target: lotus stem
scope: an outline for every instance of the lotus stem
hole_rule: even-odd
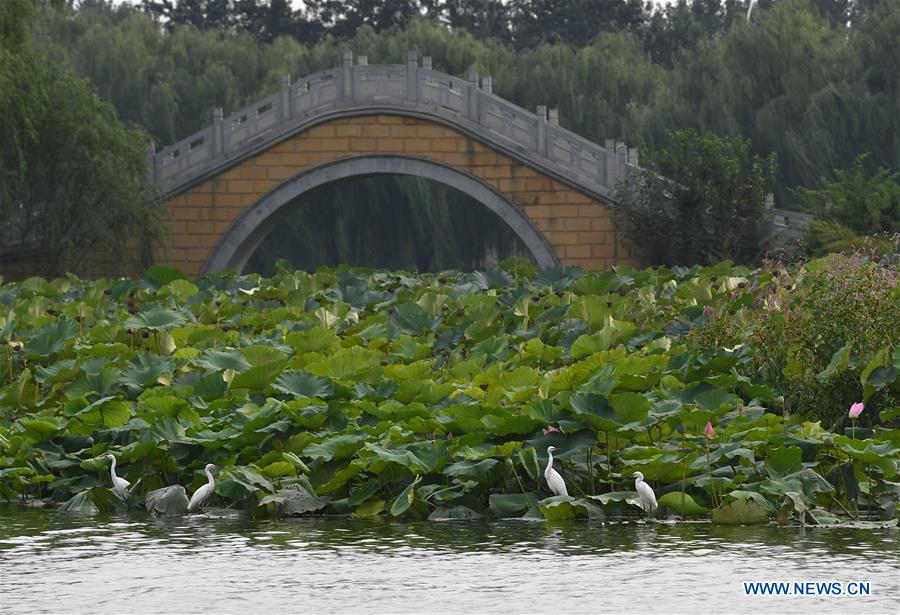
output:
[[[718,501],[716,493],[714,484],[711,473],[711,467],[709,453],[709,441],[710,440],[706,439],[705,446],[706,457],[707,463],[708,477],[710,482],[710,486],[713,502],[714,507],[718,507]]]
[[[832,498],[844,511],[846,513],[852,518],[855,519],[858,517],[855,515],[849,510],[844,506],[842,502],[836,498],[832,496]]]
[[[592,463],[592,453],[593,445],[587,449],[587,464],[589,480],[590,488],[592,494],[596,493],[595,492],[594,481]]]
[[[510,464],[517,482],[523,494],[527,493],[526,492],[523,484],[519,476],[515,467],[515,463],[514,462]]]
[[[866,472],[869,492],[868,496],[867,509],[867,513],[870,518],[872,517],[872,506],[873,492],[872,494],[873,486],[871,476],[871,464],[866,464]]]
[[[685,441],[685,434],[683,433],[681,434],[682,446],[682,470],[681,493],[681,510],[683,516],[685,507],[685,493],[686,471]]]

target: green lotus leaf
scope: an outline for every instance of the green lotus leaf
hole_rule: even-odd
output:
[[[299,516],[309,512],[315,512],[324,508],[327,504],[327,500],[321,499],[298,484],[293,484],[278,491],[274,494],[266,496],[260,500],[258,507],[263,508],[273,503],[280,510],[281,514],[288,516]]]
[[[173,368],[173,359],[144,351],[140,351],[136,359],[131,366],[124,370],[119,377],[119,383],[132,386],[139,390],[141,388],[151,384],[157,383],[162,376],[171,375]]]
[[[250,368],[250,364],[239,350],[228,350],[224,351],[208,350],[195,362],[199,366],[214,371],[224,370],[228,369],[240,373]]]
[[[332,386],[329,378],[316,376],[308,372],[301,370],[294,370],[284,372],[277,378],[273,386],[280,391],[299,397],[329,397],[332,393]]]
[[[714,524],[723,525],[746,525],[763,524],[768,523],[769,519],[767,508],[754,499],[749,499],[737,498],[720,506],[712,511],[712,520]]]
[[[836,374],[844,370],[848,367],[853,343],[852,339],[846,342],[841,348],[834,352],[828,365],[825,369],[816,375],[816,379],[822,382],[826,382]]]
[[[99,507],[94,504],[91,489],[86,489],[78,493],[65,502],[58,510],[59,513],[85,514],[90,515],[96,514],[100,512]]]
[[[696,502],[691,495],[678,492],[669,492],[658,498],[658,506],[665,506],[674,510],[680,515],[690,517],[705,514],[708,510]]]
[[[647,418],[651,404],[650,401],[644,394],[629,392],[611,395],[610,401],[616,416],[624,423],[628,423],[637,421],[641,421]]]
[[[520,449],[516,451],[516,457],[518,461],[526,471],[529,477],[533,480],[537,480],[541,474],[540,471],[537,452],[534,448],[528,448],[526,449]]]
[[[613,503],[625,502],[632,505],[639,506],[640,504],[640,499],[636,491],[615,491],[593,496],[588,496],[589,498],[598,502],[602,505],[606,505]]]
[[[412,504],[414,500],[415,494],[414,487],[421,481],[421,477],[417,475],[414,480],[407,485],[404,489],[394,500],[390,507],[390,512],[392,516],[399,516],[406,512]]]
[[[260,491],[269,494],[273,492],[273,487],[271,482],[256,471],[248,467],[235,467],[223,471],[216,485],[216,493],[235,501],[242,501],[248,497]]]
[[[60,351],[65,346],[67,341],[74,339],[79,336],[79,327],[75,321],[63,318],[44,326],[36,333],[25,341],[25,352],[30,356],[44,357],[52,355]]]
[[[377,516],[384,510],[385,502],[383,499],[376,499],[372,500],[369,500],[357,507],[353,512],[353,516],[360,518]]]
[[[802,451],[799,447],[793,446],[786,446],[772,450],[766,462],[770,477],[781,477],[798,472],[802,469]]]
[[[344,459],[352,456],[369,437],[364,434],[343,434],[324,439],[321,443],[311,444],[303,451],[303,455],[315,459],[321,459],[325,461],[329,461],[333,459]]]
[[[496,518],[501,518],[520,517],[530,510],[538,505],[539,497],[536,493],[531,492],[527,493],[503,494],[491,494],[489,501],[489,508]]]
[[[148,492],[145,497],[146,509],[153,515],[162,515],[166,516],[186,514],[189,501],[186,494],[184,487],[180,485],[172,485]]]
[[[340,347],[340,340],[332,330],[324,327],[314,327],[301,331],[292,332],[286,336],[284,342],[291,347],[298,353],[321,352],[330,352],[335,350]]]
[[[186,323],[188,320],[180,310],[158,306],[139,313],[129,318],[123,323],[123,327],[127,329],[145,329],[155,331],[169,331]]]
[[[427,331],[433,330],[440,322],[440,318],[433,317],[426,313],[423,308],[415,303],[404,303],[394,307],[393,311],[390,315],[389,320],[389,332],[394,331],[393,337],[399,334],[404,334],[418,337],[423,335]]]
[[[483,518],[481,514],[465,506],[442,506],[435,509],[428,517],[428,521],[449,521],[458,520],[467,521],[478,520]]]
[[[481,461],[462,461],[446,465],[443,470],[444,475],[462,479],[470,479],[480,481],[485,479],[499,462],[495,459],[486,459]]]
[[[68,397],[73,398],[85,396],[92,394],[103,396],[112,392],[115,385],[119,379],[121,373],[119,369],[115,367],[104,367],[96,371],[88,371],[87,368],[83,367],[77,378],[66,387],[65,392]]]

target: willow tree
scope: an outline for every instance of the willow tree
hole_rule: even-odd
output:
[[[23,29],[8,27],[7,15],[0,12],[2,38],[0,47],[0,167],[0,265],[12,273],[53,275],[68,271],[121,270],[131,264],[139,266],[148,262],[159,235],[159,209],[149,204],[150,188],[147,179],[146,136],[141,130],[122,126],[112,106],[94,94],[86,81],[49,62],[44,54],[32,48],[27,37],[28,22]]]

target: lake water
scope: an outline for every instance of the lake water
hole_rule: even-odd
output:
[[[5,614],[45,612],[140,613],[222,612],[235,613],[411,612],[520,613],[543,612],[664,613],[898,613],[900,609],[900,552],[897,529],[738,527],[716,527],[703,523],[673,524],[613,523],[552,525],[540,522],[432,522],[410,523],[324,519],[257,521],[214,515],[161,519],[142,517],[66,517],[55,512],[0,506],[0,612]],[[850,582],[869,583],[869,596],[745,596],[742,581],[840,582],[845,590]]]

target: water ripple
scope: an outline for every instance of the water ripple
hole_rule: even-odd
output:
[[[499,612],[641,611],[754,613],[775,612],[895,612],[900,596],[900,559],[896,529],[721,528],[702,524],[638,524],[632,523],[553,525],[541,523],[409,523],[323,519],[250,522],[230,515],[172,519],[64,517],[53,512],[0,508],[0,604],[4,613],[67,612],[115,613],[224,612]],[[740,582],[745,581],[870,581],[873,595],[865,597],[744,597]]]

